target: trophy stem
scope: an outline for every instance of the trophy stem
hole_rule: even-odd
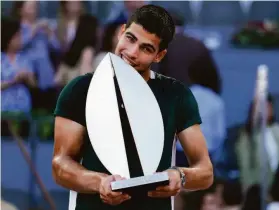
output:
[[[132,132],[128,117],[126,112],[125,107],[121,93],[116,76],[114,76],[114,81],[119,111],[122,129],[127,158],[128,165],[130,174],[130,178],[138,177],[140,176],[144,176],[143,170],[142,167],[137,149],[134,138]]]

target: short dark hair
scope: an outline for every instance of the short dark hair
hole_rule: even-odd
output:
[[[173,20],[170,14],[163,8],[159,6],[148,4],[150,5],[145,5],[137,9],[133,15],[129,18],[127,22],[126,27],[127,28],[133,23],[135,23],[141,25],[144,29],[150,33],[154,34],[160,38],[161,39],[160,46],[159,45],[160,51],[161,51],[167,48],[169,44],[172,40],[174,35],[175,29],[174,21]]]
[[[6,17],[2,17],[1,22],[1,52],[6,52],[10,43],[10,42],[15,34],[20,31],[20,22],[14,19],[13,19]]]

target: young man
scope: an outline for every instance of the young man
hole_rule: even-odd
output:
[[[163,8],[151,5],[147,5],[138,9],[121,29],[119,35],[119,42],[114,53],[132,66],[141,74],[157,98],[162,113],[165,130],[165,145],[158,171],[168,171],[170,182],[169,186],[163,186],[152,192],[147,193],[146,197],[140,200],[134,199],[128,195],[111,191],[110,185],[111,181],[122,179],[119,175],[111,175],[101,163],[93,149],[90,143],[85,122],[85,105],[88,88],[93,75],[89,74],[76,78],[65,87],[58,100],[55,112],[55,139],[53,163],[53,175],[57,183],[66,188],[78,192],[77,197],[70,200],[70,209],[82,210],[97,209],[107,210],[114,209],[167,210],[171,210],[171,196],[175,196],[182,187],[191,190],[196,190],[208,188],[212,184],[213,178],[212,166],[209,157],[204,138],[199,126],[201,122],[196,101],[190,90],[186,88],[178,81],[155,73],[150,70],[150,65],[154,62],[159,62],[167,52],[167,47],[173,38],[174,30],[174,25],[170,16]],[[190,168],[171,168],[173,141],[176,134],[190,162]],[[79,163],[82,157],[82,164]]]

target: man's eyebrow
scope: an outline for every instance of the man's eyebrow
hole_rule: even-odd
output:
[[[156,51],[155,47],[152,45],[148,43],[142,43],[141,45],[144,47],[148,47],[152,49],[154,51]]]
[[[133,39],[137,40],[137,38],[134,34],[130,32],[126,32],[126,34],[131,36]]]

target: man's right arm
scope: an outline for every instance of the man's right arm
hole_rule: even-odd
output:
[[[110,185],[112,181],[117,181],[123,179],[123,177],[116,175],[109,175],[88,170],[80,164],[84,142],[84,137],[86,134],[85,110],[86,94],[84,94],[87,90],[91,79],[89,75],[79,76],[66,85],[63,89],[57,101],[55,112],[54,110],[55,117],[54,152],[53,156],[52,165],[53,177],[58,184],[68,189],[81,193],[97,193],[100,195],[100,199],[104,202],[111,205],[117,205],[129,199],[129,196],[120,192],[112,192]]]
[[[85,127],[78,123],[74,121],[61,117],[57,117],[55,118],[54,155],[53,153],[52,168],[53,176],[55,180],[59,185],[77,192],[84,193],[99,193],[99,187],[103,177],[109,176],[108,175],[87,170],[79,163],[81,158],[80,155],[81,149],[83,145],[83,140],[85,133]]]

